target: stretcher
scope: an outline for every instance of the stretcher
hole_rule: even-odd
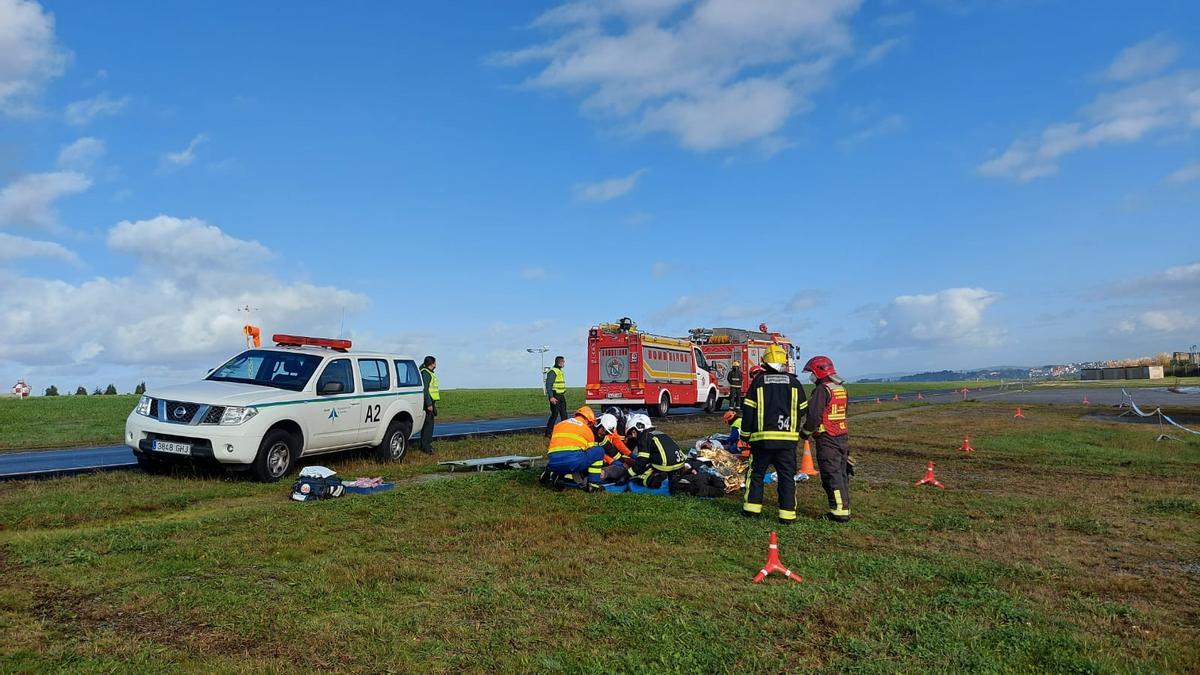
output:
[[[438,462],[438,466],[444,466],[451,472],[459,470],[472,470],[480,472],[491,470],[517,469],[532,468],[545,458],[540,456],[536,457],[513,455],[506,456],[457,460],[450,460]]]

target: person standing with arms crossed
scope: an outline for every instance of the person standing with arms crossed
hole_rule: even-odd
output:
[[[566,415],[566,381],[563,369],[565,365],[565,358],[560,355],[555,357],[554,366],[547,370],[544,385],[544,390],[550,406],[550,412],[545,431],[545,437],[550,438],[554,427],[559,422],[568,419]]]
[[[435,420],[437,413],[437,403],[440,399],[439,381],[435,372],[437,365],[436,358],[430,355],[425,357],[420,370],[423,383],[423,405],[426,413],[421,432],[420,443],[420,450],[426,454],[434,454],[432,445]]]

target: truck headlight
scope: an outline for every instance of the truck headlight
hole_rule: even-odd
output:
[[[248,407],[230,406],[225,409],[220,422],[221,425],[239,425],[248,421],[258,414],[257,408],[253,407]]]
[[[155,416],[151,409],[153,400],[150,396],[142,395],[135,409],[135,412],[140,415],[147,416]]]

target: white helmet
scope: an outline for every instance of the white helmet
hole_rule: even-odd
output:
[[[610,413],[606,413],[601,415],[597,423],[598,426],[603,429],[606,433],[611,434],[615,433],[618,425],[618,420],[616,416]]]
[[[648,415],[641,413],[636,413],[627,417],[626,425],[627,429],[631,430],[644,431],[654,427]]]

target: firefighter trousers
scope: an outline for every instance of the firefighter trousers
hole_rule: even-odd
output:
[[[817,461],[822,484],[827,496],[830,515],[839,518],[848,518],[850,514],[850,499],[848,465],[849,452],[848,435],[830,436],[820,433],[815,439]]]
[[[779,519],[786,521],[796,520],[795,501],[795,476],[797,468],[796,446],[792,444],[785,449],[767,449],[762,442],[753,442],[751,446],[751,463],[744,498],[743,511],[748,514],[760,514],[762,510],[765,476],[769,467],[774,466],[777,476]]]

